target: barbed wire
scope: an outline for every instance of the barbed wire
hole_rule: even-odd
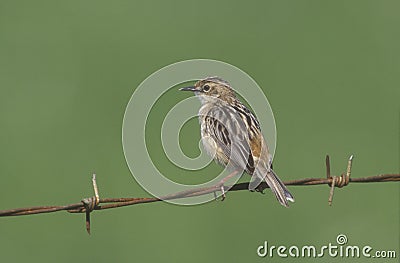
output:
[[[0,210],[0,217],[30,215],[44,213],[50,213],[60,211],[66,211],[70,213],[86,213],[86,229],[90,235],[90,213],[95,210],[102,210],[147,203],[157,202],[165,200],[169,200],[193,197],[209,194],[214,194],[221,189],[221,185],[201,188],[197,188],[168,195],[158,198],[154,197],[148,198],[100,198],[95,175],[95,173],[92,178],[92,182],[95,194],[93,197],[83,199],[81,202],[60,206],[39,206],[4,210]],[[355,178],[351,178],[351,171],[353,156],[350,156],[346,171],[339,176],[331,176],[330,167],[330,160],[328,154],[326,157],[326,178],[308,178],[286,181],[283,184],[293,186],[305,186],[326,184],[330,186],[328,205],[332,204],[335,187],[343,187],[351,183],[390,182],[400,181],[400,174],[382,174],[374,176]],[[239,183],[231,186],[223,186],[225,190],[231,192],[235,191],[248,190],[249,183]],[[257,191],[261,192],[270,187],[264,182],[259,185]]]

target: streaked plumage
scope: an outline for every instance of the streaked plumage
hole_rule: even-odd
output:
[[[249,175],[254,175],[249,189],[254,190],[260,182],[265,180],[273,192],[280,203],[285,206],[288,206],[288,201],[294,201],[293,197],[272,169],[272,157],[269,152],[267,145],[262,135],[259,123],[255,115],[243,104],[238,100],[234,91],[228,82],[218,77],[210,77],[197,82],[194,87],[188,87],[180,90],[193,91],[200,100],[202,105],[199,111],[199,120],[201,127],[201,134],[203,146],[206,150],[216,161],[234,171],[246,171]]]

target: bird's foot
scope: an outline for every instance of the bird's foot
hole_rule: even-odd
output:
[[[225,192],[225,191],[223,183],[220,187],[222,195],[221,193],[221,201],[224,201],[226,197]]]
[[[218,200],[217,191],[219,190],[217,190],[218,188],[221,192],[221,197],[220,201],[224,201],[226,197],[225,187],[224,186],[223,182],[221,182],[215,186],[216,190],[212,193],[214,193],[214,198],[217,202]]]
[[[263,184],[259,184],[255,189],[249,190],[252,192],[258,192],[262,194],[265,194],[264,190],[267,189],[263,186],[261,185]]]

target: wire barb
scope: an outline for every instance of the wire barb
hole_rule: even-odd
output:
[[[332,205],[335,187],[341,188],[348,185],[350,181],[350,177],[351,173],[352,163],[354,155],[350,155],[347,166],[346,173],[342,173],[341,176],[330,176],[330,166],[329,155],[327,155],[326,158],[327,178],[331,180],[331,184],[327,183],[330,187],[330,191],[328,201],[329,206],[331,206]]]
[[[93,174],[92,179],[92,183],[95,195],[95,196],[89,198],[85,198],[80,201],[83,203],[85,210],[85,215],[86,215],[85,219],[86,225],[86,229],[89,235],[90,235],[90,213],[97,208],[100,202],[100,200],[98,188],[96,180],[96,176],[97,175]]]
[[[329,155],[326,155],[326,173],[327,179],[331,178],[330,169],[330,159]]]

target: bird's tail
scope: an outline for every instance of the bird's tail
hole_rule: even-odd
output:
[[[283,206],[288,207],[288,201],[293,202],[294,202],[294,198],[287,188],[283,183],[278,177],[272,169],[270,169],[266,176],[265,175],[264,179],[272,191],[275,195],[277,199]]]
[[[252,179],[249,185],[249,190],[253,191],[259,186],[262,181],[265,181],[276,197],[277,199],[283,206],[288,207],[288,201],[294,202],[294,198],[283,183],[278,177],[272,169],[266,170],[261,166],[255,169],[257,170],[253,174]]]

